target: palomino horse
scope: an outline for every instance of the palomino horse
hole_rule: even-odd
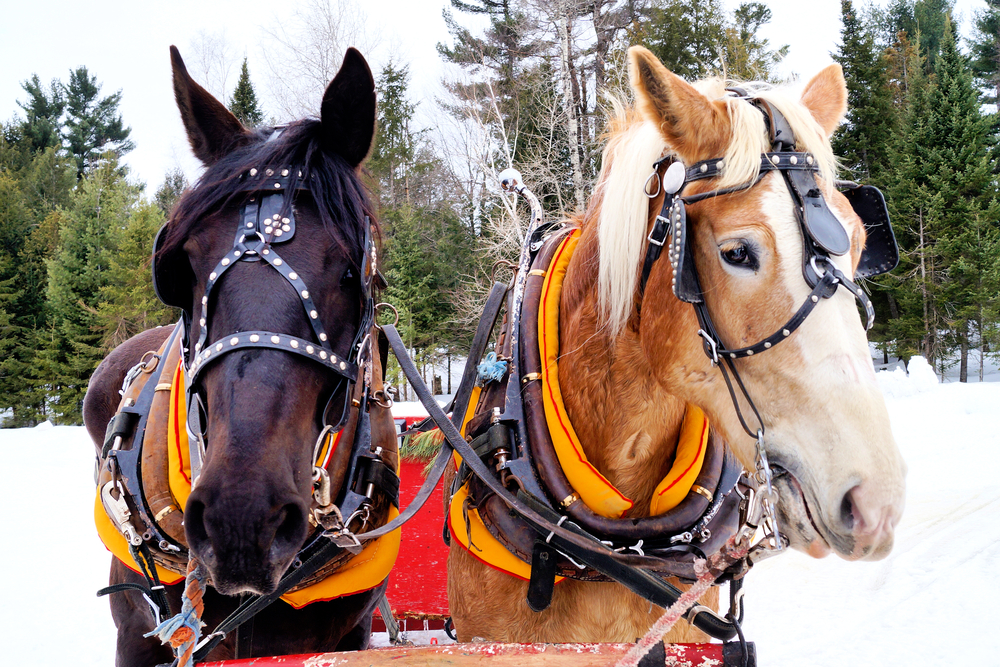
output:
[[[829,261],[827,273],[853,277],[867,239],[864,226],[845,197],[833,189],[836,165],[829,139],[845,113],[847,92],[840,67],[832,64],[809,82],[798,100],[779,90],[725,90],[723,82],[708,79],[691,86],[669,71],[649,51],[636,46],[628,59],[636,108],[619,110],[611,121],[601,176],[585,215],[569,222],[579,240],[566,268],[558,303],[558,380],[567,413],[589,464],[634,504],[624,518],[649,517],[653,492],[672,466],[685,414],[692,405],[704,411],[715,434],[726,440],[750,471],[754,469],[755,440],[748,438],[725,378],[715,366],[699,329],[711,329],[674,290],[674,260],[643,264],[668,183],[643,191],[651,165],[667,155],[690,168],[714,159],[712,172],[672,184],[688,199],[686,242],[720,349],[758,348],[732,357],[760,417],[764,449],[776,474],[778,527],[791,546],[818,558],[833,552],[848,560],[884,558],[889,552],[903,505],[905,466],[894,441],[853,296],[836,287],[817,297],[804,278],[804,234],[785,175],[762,168],[762,156],[776,150],[760,104],[786,119],[794,135],[798,160],[808,160],[808,196],[825,195],[844,246]],[[525,603],[529,583],[489,567],[458,545],[454,528],[449,559],[449,601],[459,639],[483,638],[515,642],[635,641],[663,611],[617,584],[567,579],[556,585],[548,609],[536,613]],[[668,635],[668,641],[702,640],[703,635],[684,623]],[[792,315],[810,300],[816,307],[795,329]],[[737,399],[754,432],[758,426],[744,397]],[[668,252],[684,252],[676,229]],[[572,493],[561,504],[567,508],[581,499]],[[526,387],[539,378],[523,376],[520,384]]]
[[[188,433],[205,444],[200,475],[188,499],[158,510],[148,492],[129,501],[133,517],[145,507],[164,535],[157,564],[167,552],[192,554],[207,571],[204,620],[210,630],[239,605],[241,595],[270,595],[290,565],[298,566],[304,545],[319,541],[314,484],[319,468],[316,451],[331,427],[343,426],[344,443],[329,454],[327,498],[347,495],[345,465],[354,449],[372,447],[366,465],[396,469],[395,431],[384,400],[371,405],[364,419],[365,392],[381,386],[381,369],[371,344],[374,223],[359,169],[371,146],[375,129],[374,79],[363,57],[352,48],[323,96],[321,118],[301,120],[286,127],[250,131],[189,76],[177,50],[171,47],[175,95],[193,151],[208,169],[195,186],[183,196],[158,239],[153,278],[161,298],[182,310],[184,374],[189,382],[188,412],[199,412]],[[372,610],[384,588],[384,572],[372,583],[322,596],[307,606],[275,603],[259,612],[254,632],[243,634],[244,656],[364,649],[369,643]],[[84,404],[84,418],[101,458],[106,426],[119,407],[119,391],[127,371],[169,337],[171,326],[142,333],[115,349],[94,373]],[[171,652],[156,639],[142,637],[158,624],[140,590],[131,588],[111,595],[112,614],[118,628],[118,665],[150,665],[171,662]],[[111,583],[147,586],[147,581],[117,558],[112,561]],[[207,656],[214,660],[234,657],[237,635],[234,631]],[[372,517],[385,516],[387,492],[376,502],[367,484]],[[166,586],[171,609],[180,610],[183,584]],[[176,351],[165,378],[167,390],[177,364]],[[142,476],[146,479],[150,453],[143,451]],[[151,418],[146,440],[156,439]],[[101,465],[108,469],[108,445]]]

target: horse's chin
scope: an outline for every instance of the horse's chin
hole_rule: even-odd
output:
[[[224,596],[235,596],[246,593],[258,595],[268,595],[276,589],[279,581],[286,567],[269,566],[268,564],[258,564],[249,571],[244,568],[238,568],[219,563],[212,553],[196,555],[208,572],[212,588]]]
[[[255,576],[248,578],[237,578],[211,575],[212,587],[221,594],[229,596],[234,596],[246,593],[258,595],[268,595],[276,589],[280,575],[275,577],[261,576]]]
[[[784,472],[775,478],[773,483],[779,495],[777,507],[778,529],[789,541],[789,546],[816,558],[824,558],[833,551],[814,521],[804,494],[798,480],[790,473]]]

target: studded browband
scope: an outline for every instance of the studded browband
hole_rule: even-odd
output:
[[[239,217],[240,221],[233,247],[219,262],[209,275],[201,301],[202,315],[197,323],[199,333],[191,355],[188,370],[189,385],[194,385],[206,367],[225,354],[242,349],[274,349],[304,357],[351,381],[358,378],[358,366],[352,359],[337,355],[330,346],[329,339],[307,285],[277,252],[275,245],[289,241],[295,236],[295,218],[289,193],[308,189],[308,176],[304,177],[302,170],[291,168],[269,169],[251,169],[240,176],[243,191],[254,193],[241,209]],[[213,290],[226,271],[240,261],[264,261],[278,272],[291,285],[299,299],[315,337],[311,342],[295,336],[267,331],[245,331],[222,337],[212,344],[207,344],[209,311]],[[367,267],[362,279],[365,284],[365,303],[361,326],[350,353],[353,357],[358,344],[370,325],[373,311],[371,283],[376,267]],[[371,238],[370,222],[366,217],[365,264],[373,262],[375,255]]]
[[[664,202],[647,239],[649,243],[640,280],[640,296],[644,291],[652,266],[660,255],[669,238],[668,255],[674,268],[673,287],[678,299],[695,304],[706,353],[717,364],[720,354],[733,359],[750,356],[767,350],[786,338],[802,324],[821,298],[828,298],[834,294],[838,284],[842,284],[865,306],[867,318],[866,331],[874,324],[874,310],[871,301],[859,286],[844,275],[825,254],[814,254],[810,259],[810,264],[818,279],[806,299],[794,315],[775,333],[753,345],[741,348],[730,349],[723,345],[704,306],[704,299],[693,268],[693,259],[686,237],[686,206],[713,197],[746,190],[754,186],[770,171],[817,172],[818,166],[810,153],[790,152],[769,152],[761,155],[760,175],[752,181],[734,186],[687,196],[676,196],[687,182],[717,177],[724,167],[724,159],[704,160],[684,170],[684,179],[672,193],[665,177],[656,181],[664,191]],[[681,166],[671,155],[654,162],[654,170],[657,174],[664,163],[668,164],[668,172],[674,165]],[[692,271],[686,275],[694,284],[684,285],[682,277],[687,262]],[[836,249],[842,247],[831,242]]]

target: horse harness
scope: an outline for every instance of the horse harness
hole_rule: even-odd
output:
[[[678,299],[694,305],[706,354],[722,371],[744,430],[757,441],[756,471],[746,474],[722,442],[712,441],[696,485],[709,490],[710,499],[695,493],[667,514],[636,520],[595,516],[572,490],[555,459],[539,407],[537,331],[533,331],[540,281],[528,282],[545,271],[562,231],[558,225],[543,224],[540,205],[513,169],[499,175],[503,189],[523,195],[531,204],[533,217],[512,285],[494,284],[468,358],[474,362],[482,357],[508,291],[507,310],[497,342],[498,357],[508,363],[503,379],[487,381],[472,420],[464,421],[476,376],[474,363],[469,363],[452,405],[452,421],[437,407],[409,361],[400,356],[401,366],[445,438],[435,471],[454,448],[463,458],[452,491],[468,481],[467,508],[475,508],[492,535],[519,558],[532,564],[526,601],[533,610],[548,607],[556,574],[587,580],[614,580],[664,608],[677,600],[680,591],[651,573],[694,580],[693,562],[723,546],[742,545],[746,556],[732,562],[719,579],[730,579],[731,611],[724,619],[705,607],[695,606],[684,617],[714,638],[730,639],[740,632],[742,578],[755,561],[782,551],[785,543],[776,526],[771,468],[763,448],[764,423],[755,432],[745,423],[730,376],[730,372],[756,415],[757,411],[734,365],[734,360],[767,351],[797,329],[821,299],[831,298],[839,286],[845,286],[865,307],[869,329],[874,317],[872,302],[829,258],[848,253],[851,241],[823,198],[813,176],[819,170],[813,155],[795,150],[794,133],[780,112],[764,100],[752,99],[766,118],[773,150],[761,156],[760,177],[748,183],[684,197],[680,193],[687,182],[718,177],[724,162],[720,159],[702,161],[687,169],[671,155],[656,162],[651,179],[665,197],[650,234],[640,280],[640,296],[665,244],[674,272],[673,290]],[[686,206],[713,197],[749,189],[771,171],[780,172],[794,202],[805,249],[802,273],[813,291],[781,330],[752,346],[730,349],[721,341],[706,305],[690,245]],[[868,241],[854,278],[869,278],[894,269],[899,254],[882,195],[875,187],[838,182],[866,228]],[[405,348],[394,327],[383,327],[398,358]],[[764,538],[753,538],[760,527]]]
[[[233,246],[209,274],[201,304],[201,317],[194,323],[189,307],[169,274],[157,264],[157,256],[164,243],[166,226],[162,227],[154,243],[153,284],[158,297],[168,305],[181,308],[184,315],[159,353],[141,362],[127,376],[122,394],[136,394],[129,385],[177,348],[182,356],[192,485],[196,483],[205,455],[206,408],[200,392],[204,370],[224,355],[238,350],[272,349],[309,359],[339,379],[320,417],[324,426],[314,448],[313,503],[308,519],[315,529],[280,582],[275,592],[265,596],[248,596],[231,616],[224,620],[196,651],[195,658],[202,659],[225,635],[282,595],[307,586],[331,574],[363,549],[361,535],[386,522],[388,504],[399,505],[399,477],[372,438],[370,408],[389,409],[392,400],[381,385],[381,377],[372,377],[376,344],[384,370],[387,350],[374,325],[376,281],[381,281],[371,223],[364,219],[364,252],[361,269],[363,302],[359,330],[346,357],[335,352],[305,282],[276,250],[295,237],[294,195],[309,188],[309,177],[302,168],[251,169],[239,177],[247,199],[241,208]],[[126,397],[108,426],[98,466],[101,473],[109,478],[100,491],[105,510],[125,538],[150,587],[146,592],[156,615],[170,613],[153,563],[183,574],[188,555],[182,532],[164,530],[160,523],[170,512],[152,512],[142,484],[141,463],[148,454],[142,450],[155,395],[165,383],[146,381],[133,400]],[[240,331],[208,341],[213,291],[227,270],[239,262],[263,262],[274,269],[296,290],[313,334],[312,340],[272,331]],[[351,452],[338,497],[332,498],[329,469],[334,435],[339,431],[351,436]],[[339,392],[345,397],[342,406],[331,406]],[[137,586],[123,585],[102,590],[107,593]],[[191,348],[187,330],[195,341]],[[328,419],[333,408],[336,419]]]

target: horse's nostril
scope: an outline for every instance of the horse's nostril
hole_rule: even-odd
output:
[[[298,503],[288,503],[279,510],[279,520],[275,535],[276,546],[283,547],[289,547],[293,550],[297,550],[305,536],[306,528],[306,519],[304,509]]]
[[[854,525],[854,506],[851,497],[852,493],[849,491],[843,497],[840,509],[840,519],[843,526],[848,532],[853,531]]]
[[[208,537],[204,522],[204,515],[205,507],[203,503],[192,498],[188,503],[184,513],[184,524],[187,535],[189,541],[198,542],[207,541]]]

